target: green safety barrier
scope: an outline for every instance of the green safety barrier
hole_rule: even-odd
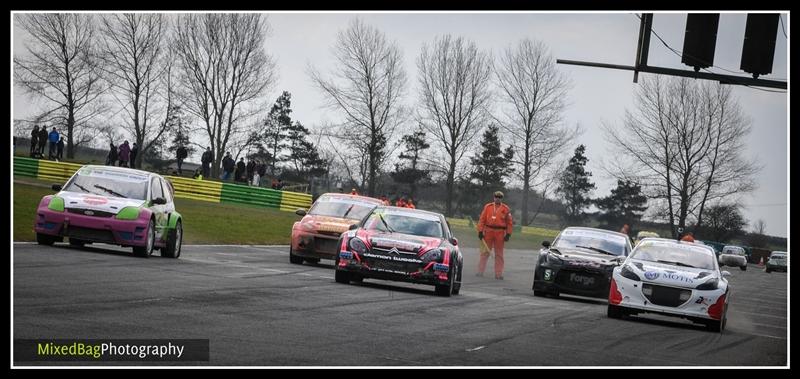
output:
[[[264,207],[294,212],[298,208],[308,209],[311,204],[311,195],[307,194],[234,184],[172,176],[164,176],[172,183],[175,190],[175,197],[216,203],[225,202]],[[58,183],[65,183],[83,165],[63,162],[59,162],[21,157],[14,157],[14,175],[37,178]]]

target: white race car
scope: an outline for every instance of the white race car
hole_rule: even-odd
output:
[[[694,322],[705,324],[709,330],[721,332],[725,329],[726,313],[731,289],[726,278],[730,273],[726,271],[720,271],[713,248],[704,245],[659,238],[644,238],[636,247],[621,266],[614,268],[609,293],[608,317],[615,318],[645,312],[685,318]]]
[[[737,246],[725,246],[720,254],[718,261],[721,266],[731,266],[738,267],[743,271],[747,269],[747,261],[746,254],[745,250],[741,247]]]

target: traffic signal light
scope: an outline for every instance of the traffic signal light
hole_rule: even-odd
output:
[[[746,27],[740,69],[752,74],[755,79],[760,75],[769,74],[772,70],[776,39],[778,30],[779,14],[748,14],[746,23]]]
[[[682,56],[682,63],[692,67],[697,71],[703,68],[713,66],[717,33],[719,20],[719,14],[688,14],[687,18],[684,41]]]

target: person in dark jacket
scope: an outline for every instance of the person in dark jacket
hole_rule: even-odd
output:
[[[130,152],[130,162],[129,167],[133,168],[137,168],[136,165],[136,158],[138,154],[138,148],[139,150],[137,143],[134,142],[133,146]]]
[[[30,141],[30,157],[34,159],[37,155],[37,151],[39,132],[39,127],[38,125],[34,125],[34,127],[30,135],[31,136]]]
[[[48,135],[49,144],[48,157],[50,159],[55,159],[57,150],[57,146],[60,136],[56,128],[57,127],[53,127],[51,131]]]
[[[248,185],[252,185],[256,167],[256,161],[252,159],[247,163],[246,167],[246,171],[247,181]]]
[[[207,147],[206,151],[202,154],[201,158],[202,168],[202,172],[204,177],[209,177],[210,175],[210,166],[214,159],[214,155],[211,151],[210,147]]]
[[[221,178],[223,181],[230,179],[233,173],[235,166],[235,162],[232,158],[229,151],[227,152],[222,162],[223,173]]]
[[[44,158],[44,150],[49,137],[49,135],[46,126],[43,125],[39,132],[38,143],[38,153],[41,158]]]
[[[176,152],[177,170],[178,174],[181,175],[182,173],[182,168],[183,160],[188,156],[187,151],[185,147],[181,145],[177,148]],[[204,164],[204,171],[205,169],[205,162]],[[205,157],[205,152],[204,155]]]
[[[234,175],[234,181],[239,182],[245,182],[246,178],[246,165],[243,159],[243,157],[240,157],[240,161],[236,164],[236,167]]]
[[[260,184],[262,180],[266,173],[266,164],[259,162],[257,166],[256,174],[254,174],[254,186],[260,186]]]
[[[57,144],[57,150],[56,159],[59,161],[63,159],[64,142],[64,138],[62,137],[60,137],[60,139]]]
[[[114,166],[116,163],[118,155],[118,151],[116,146],[111,141],[110,144],[110,148],[107,156],[106,165],[109,165]]]

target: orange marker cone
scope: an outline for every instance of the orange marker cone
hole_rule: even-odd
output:
[[[761,257],[760,262],[759,261],[758,266],[764,266],[764,261],[763,257]]]

